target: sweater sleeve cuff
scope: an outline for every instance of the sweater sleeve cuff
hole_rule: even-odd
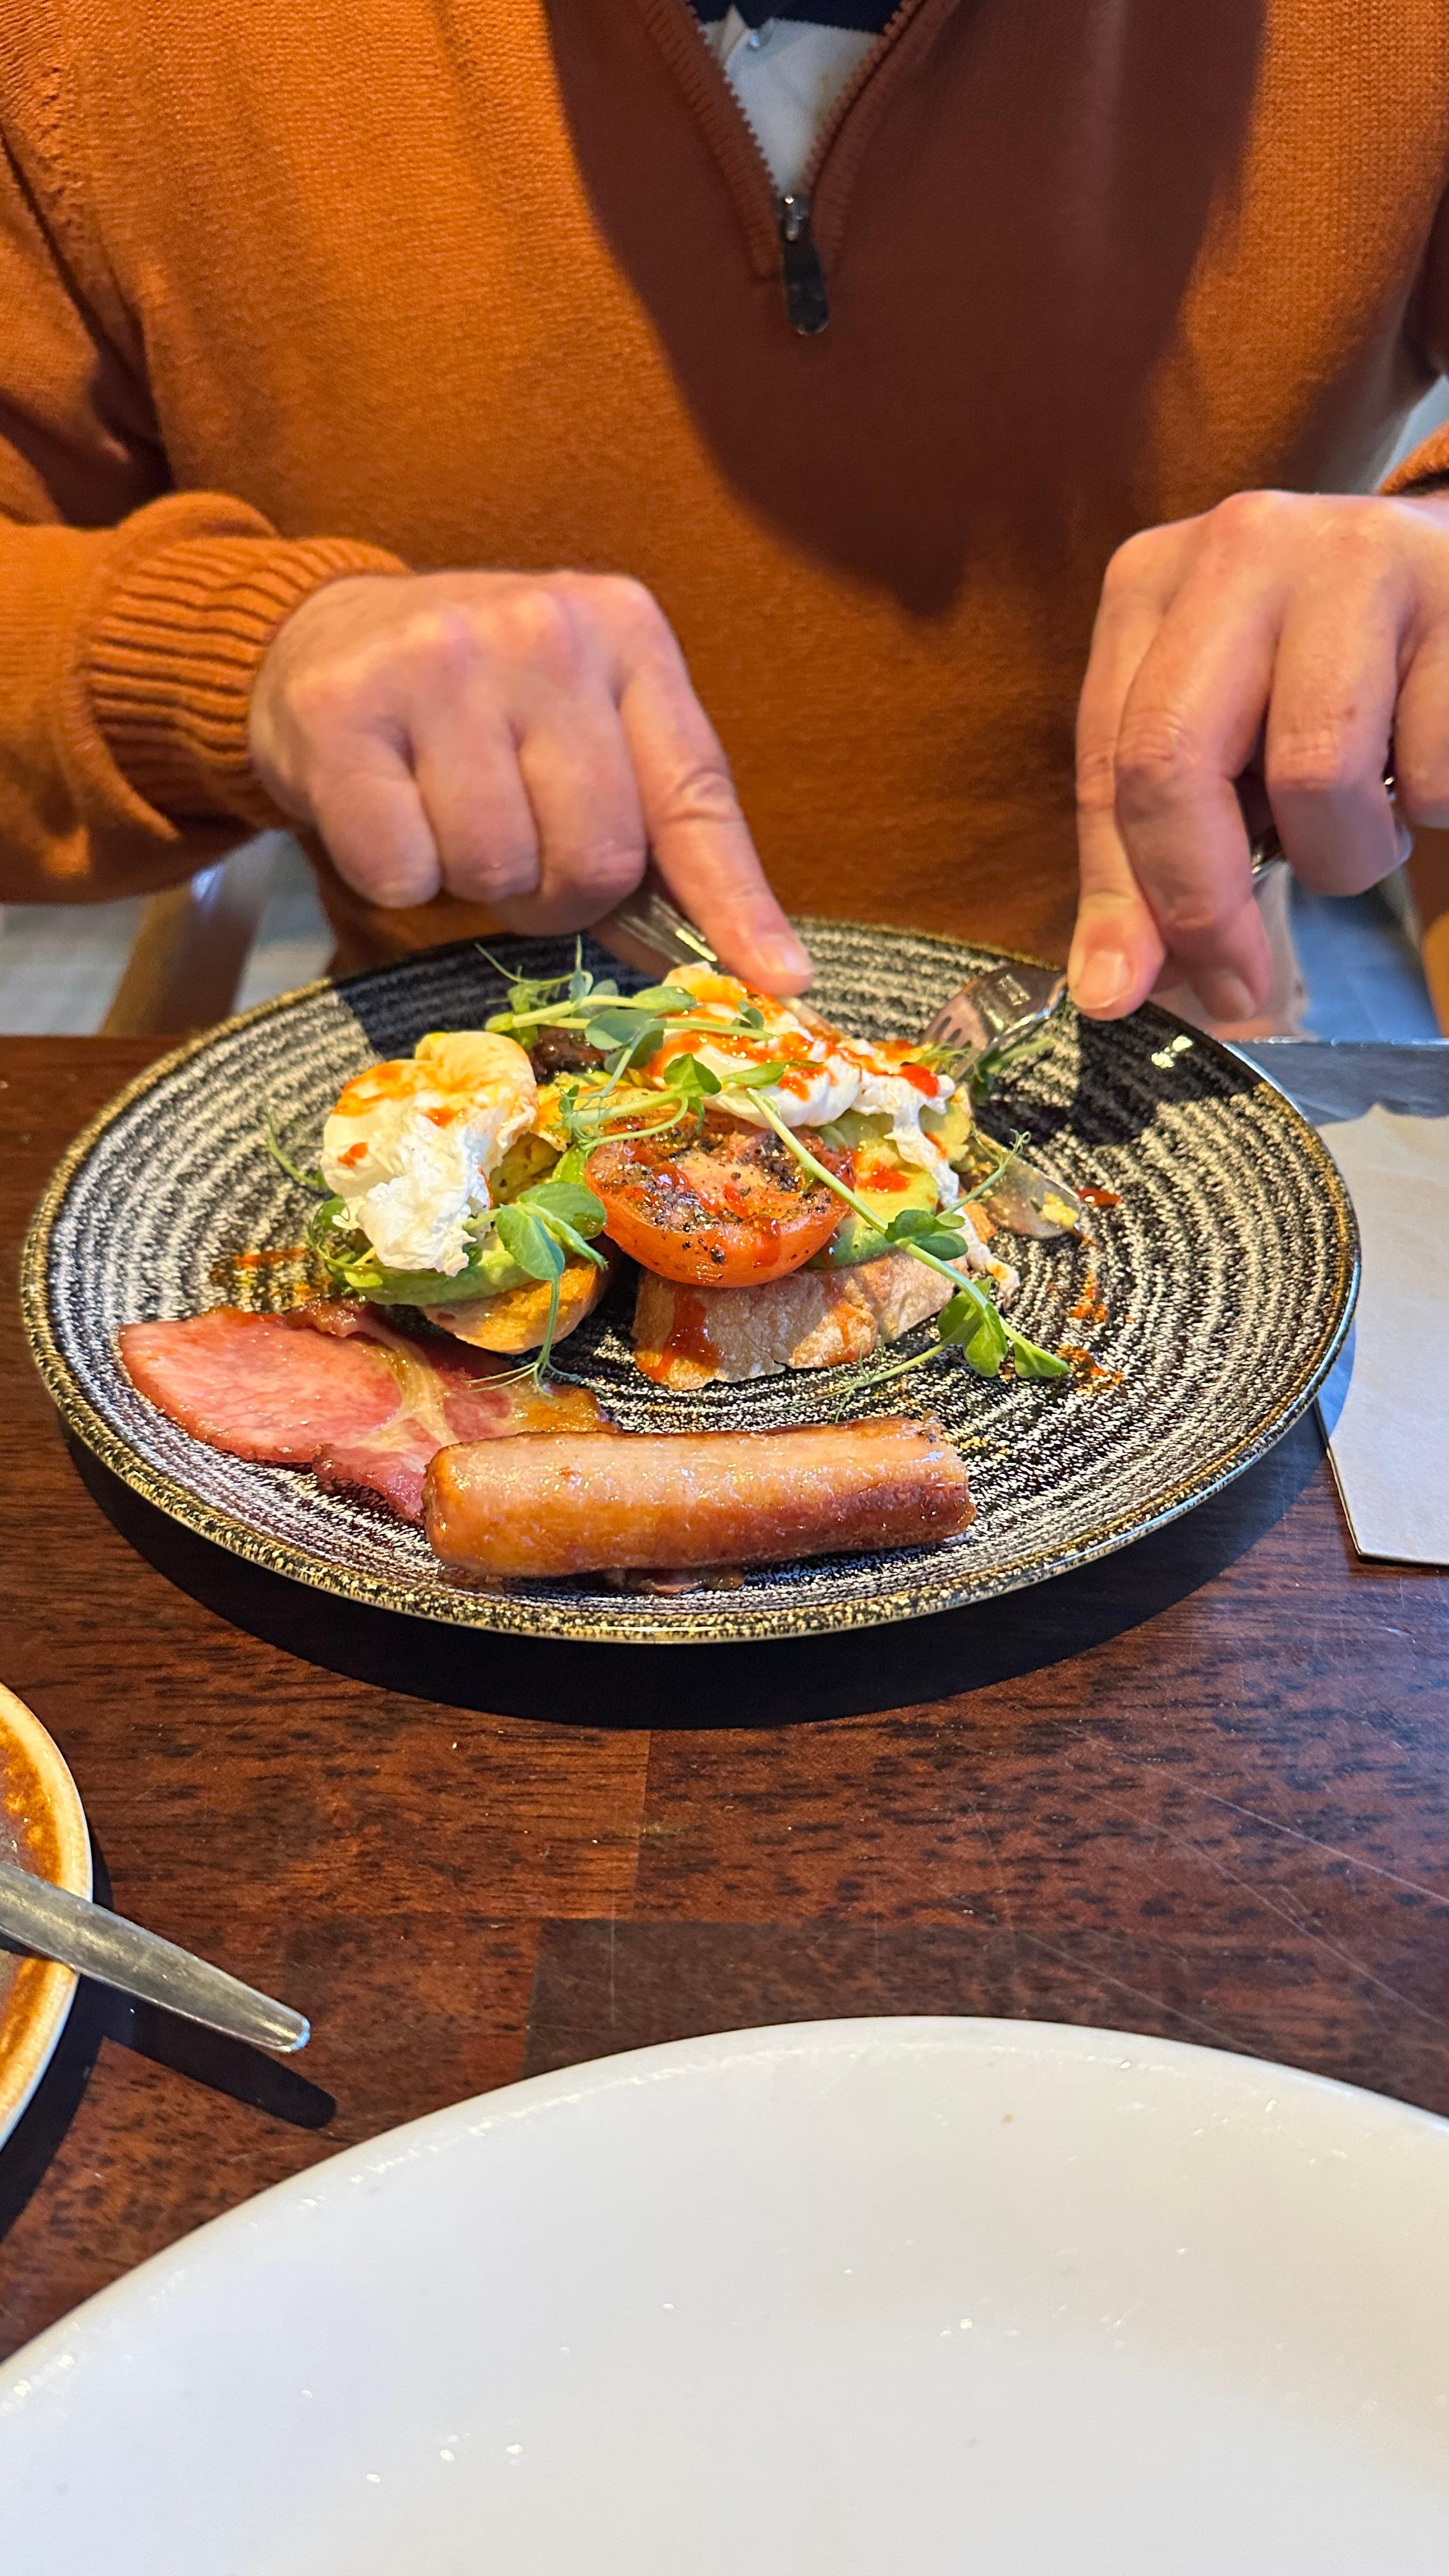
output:
[[[1449,423],[1445,423],[1414,449],[1382,486],[1383,493],[1390,497],[1421,497],[1444,490],[1449,484]]]
[[[254,777],[249,758],[248,713],[255,676],[276,631],[300,601],[330,581],[360,575],[404,575],[409,567],[385,550],[347,539],[282,539],[257,520],[257,533],[190,536],[124,560],[93,606],[82,648],[82,683],[90,718],[132,793],[161,815],[178,820],[231,816],[260,827],[287,822]]]

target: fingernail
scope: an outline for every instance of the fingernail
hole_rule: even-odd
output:
[[[756,952],[762,968],[773,976],[799,983],[808,982],[813,972],[812,960],[802,943],[788,936],[764,938],[756,942]]]
[[[1193,978],[1193,987],[1210,1020],[1227,1025],[1235,1024],[1253,1017],[1258,1006],[1252,993],[1242,978],[1230,970],[1215,970]]]
[[[1128,995],[1131,983],[1130,967],[1126,956],[1115,950],[1092,950],[1070,973],[1070,993],[1079,1008],[1090,1015],[1108,1012]]]

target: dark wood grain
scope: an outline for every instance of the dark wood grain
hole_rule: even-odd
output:
[[[1449,1578],[1354,1564],[1312,1424],[1188,1520],[1095,1569],[992,1606],[855,1640],[689,1654],[549,1649],[358,1612],[253,1572],[180,1533],[66,1448],[24,1352],[13,1300],[18,1237],[50,1165],[83,1119],[155,1050],[138,1041],[0,1041],[0,1674],[51,1727],[77,1774],[114,1902],[310,2013],[316,2036],[297,2064],[278,2065],[84,1990],[55,2063],[0,2166],[0,2349],[8,2349],[180,2232],[348,2142],[529,2071],[705,2028],[848,2013],[980,2012],[1095,2021],[1278,2056],[1449,2111]]]

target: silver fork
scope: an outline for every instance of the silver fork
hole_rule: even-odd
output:
[[[942,1004],[923,1031],[923,1042],[961,1052],[968,1073],[991,1055],[1003,1054],[1046,1026],[1062,1000],[1067,980],[1060,969],[1008,962],[969,981]],[[1082,1200],[1066,1185],[1018,1155],[981,1202],[1007,1230],[1047,1239],[1066,1231],[1090,1232]],[[1285,862],[1281,839],[1271,823],[1250,844],[1251,875],[1255,891]],[[1393,802],[1395,781],[1388,771],[1384,783]]]
[[[1058,1007],[1066,988],[1066,975],[1061,969],[1008,962],[969,980],[938,1008],[922,1033],[922,1043],[963,1053],[971,1070],[988,1056],[1014,1046],[1046,1025]]]
[[[1067,986],[1063,969],[1008,961],[969,980],[937,1008],[923,1033],[923,1043],[950,1050],[962,1059],[958,1072],[967,1076],[989,1057],[1002,1055],[1046,1027],[1060,1005]],[[980,1204],[1006,1231],[1046,1241],[1068,1232],[1091,1233],[1085,1205],[1068,1184],[1016,1153],[996,1181],[983,1191]]]
[[[1005,1052],[1047,1024],[1063,997],[1067,980],[1062,969],[1010,962],[982,973],[957,990],[938,1009],[922,1033],[924,1043],[960,1051],[971,1070],[989,1055]],[[1285,861],[1277,829],[1271,824],[1250,843],[1251,874],[1255,888]],[[1391,773],[1384,781],[1392,799],[1394,783]]]
[[[1255,892],[1274,870],[1287,863],[1280,836],[1275,824],[1271,822],[1250,842],[1251,877]],[[1392,766],[1384,768],[1383,786],[1396,819],[1398,815],[1397,782]]]
[[[597,927],[606,937],[621,933],[624,940],[670,967],[702,963],[718,964],[717,955],[703,935],[674,905],[651,869],[636,888]]]

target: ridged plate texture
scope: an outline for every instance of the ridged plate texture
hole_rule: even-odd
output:
[[[287,996],[214,1030],[142,1075],[80,1138],[54,1176],[27,1243],[23,1288],[34,1354],[66,1422],[122,1479],[184,1524],[254,1562],[356,1600],[479,1628],[606,1642],[720,1642],[843,1629],[917,1616],[1040,1580],[1126,1544],[1214,1490],[1257,1458],[1310,1402],[1346,1331],[1358,1273],[1353,1213],[1329,1155],[1283,1094],[1224,1048],[1151,1007],[1110,1028],[1063,1015],[1044,1051],[989,1105],[985,1122],[1003,1138],[1024,1129],[1037,1156],[1076,1186],[1116,1197],[1095,1211],[1095,1243],[996,1244],[1023,1272],[1012,1316],[1031,1338],[1077,1352],[1070,1384],[982,1383],[954,1357],[934,1361],[895,1388],[852,1396],[846,1372],[805,1372],[682,1398],[650,1388],[629,1358],[628,1296],[618,1293],[563,1349],[629,1428],[761,1427],[906,1407],[931,1410],[964,1446],[979,1514],[972,1529],[943,1546],[755,1570],[739,1585],[666,1597],[622,1591],[600,1578],[475,1589],[444,1574],[418,1532],[317,1487],[306,1473],[237,1461],[200,1446],[137,1395],[116,1360],[115,1332],[129,1320],[184,1316],[221,1301],[265,1304],[285,1293],[286,1269],[236,1258],[297,1243],[310,1205],[261,1150],[258,1129],[269,1115],[303,1163],[313,1158],[325,1115],[346,1078],[377,1057],[407,1053],[426,1030],[477,1025],[500,1003],[500,977],[466,944]],[[924,935],[816,921],[803,925],[818,964],[813,1000],[852,1033],[907,1035],[991,952]],[[510,970],[546,974],[572,962],[571,942],[500,941]],[[592,965],[631,979],[598,951]]]

